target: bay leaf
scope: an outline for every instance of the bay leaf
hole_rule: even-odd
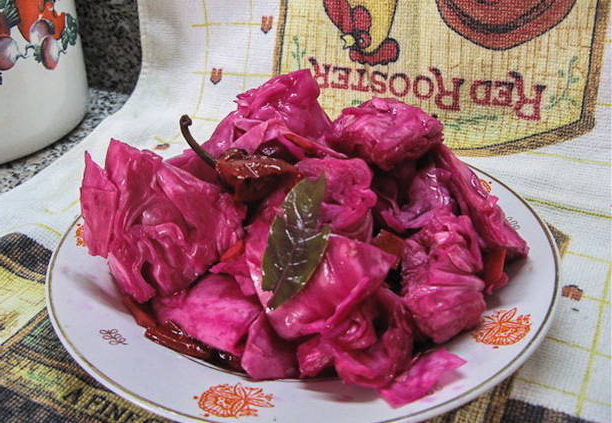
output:
[[[262,265],[262,289],[274,292],[267,306],[273,310],[292,298],[304,288],[318,266],[324,254],[328,241],[330,231],[328,226],[321,227],[320,216],[320,211],[325,191],[326,183],[324,174],[315,181],[304,179],[289,192],[282,206],[284,212],[275,217],[271,226]]]

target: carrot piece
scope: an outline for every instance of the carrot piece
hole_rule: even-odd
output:
[[[498,248],[487,253],[484,257],[484,265],[483,278],[487,285],[496,284],[503,276],[507,250],[503,248]]]
[[[405,241],[401,238],[394,234],[385,230],[381,230],[377,236],[372,240],[371,244],[396,257],[393,267],[394,268],[398,266],[401,259],[401,256],[405,247]]]
[[[238,256],[244,252],[244,246],[245,248],[244,240],[240,239],[223,253],[220,259],[221,262],[225,262],[230,260]]]

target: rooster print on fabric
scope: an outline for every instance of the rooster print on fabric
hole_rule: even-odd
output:
[[[385,65],[398,59],[400,51],[398,42],[389,36],[393,21],[398,0],[324,0],[325,11],[332,22],[341,32],[340,37],[344,43],[343,48],[349,50],[349,56],[352,61],[362,64],[375,65]]]
[[[577,0],[525,0],[521,1],[511,0],[436,0],[440,15],[448,26],[463,37],[485,48],[496,50],[503,50],[512,48],[531,40],[543,34],[564,20],[575,4]]]

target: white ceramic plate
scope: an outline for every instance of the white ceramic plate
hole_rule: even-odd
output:
[[[96,379],[114,392],[148,410],[180,422],[237,420],[255,422],[259,421],[298,422],[325,421],[359,423],[363,422],[420,421],[451,410],[469,401],[502,381],[519,367],[540,344],[551,322],[559,291],[557,285],[558,260],[555,244],[547,228],[530,207],[508,188],[487,174],[478,171],[479,178],[492,188],[509,220],[527,241],[531,249],[529,257],[523,264],[512,269],[511,283],[489,299],[483,322],[486,327],[461,335],[447,344],[447,349],[466,360],[467,364],[445,379],[438,390],[418,401],[396,409],[390,407],[371,390],[345,386],[337,380],[299,381],[292,380],[255,382],[177,353],[147,340],[121,302],[115,290],[104,259],[89,256],[79,234],[82,221],[77,220],[62,239],[50,263],[47,280],[47,303],[51,321],[62,343],[75,360]]]

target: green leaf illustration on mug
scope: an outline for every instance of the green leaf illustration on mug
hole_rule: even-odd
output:
[[[66,15],[66,26],[61,36],[62,47],[65,51],[69,45],[75,45],[77,40],[78,32],[78,28],[76,20],[72,15]]]
[[[323,175],[314,181],[305,179],[299,183],[289,192],[282,206],[284,214],[276,216],[271,226],[264,256],[262,270],[263,274],[262,287],[265,291],[273,291],[273,295],[267,305],[272,309],[277,308],[292,298],[304,288],[312,276],[323,257],[328,242],[330,230],[328,226],[321,227],[320,216],[320,209],[326,186],[326,180]]]

